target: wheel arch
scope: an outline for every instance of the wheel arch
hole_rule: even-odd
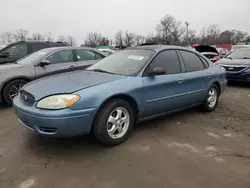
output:
[[[134,112],[135,116],[135,120],[136,122],[139,116],[139,106],[137,102],[134,98],[134,97],[131,96],[127,94],[121,93],[120,94],[116,94],[111,96],[107,98],[101,103],[94,116],[94,118],[92,123],[92,127],[93,129],[93,124],[97,115],[103,106],[109,101],[113,99],[122,99],[128,102],[131,106]]]
[[[219,94],[220,96],[221,92],[221,87],[219,82],[217,81],[216,81],[212,83],[213,86],[213,84],[217,86]]]
[[[7,84],[12,81],[14,80],[18,80],[18,79],[27,81],[28,82],[32,81],[27,77],[23,76],[19,76],[17,77],[13,77],[8,79],[4,81],[0,88],[0,102],[4,101],[3,96],[3,91]]]

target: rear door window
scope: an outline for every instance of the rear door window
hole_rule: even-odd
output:
[[[78,62],[79,61],[84,61],[93,60],[102,59],[104,56],[96,52],[91,50],[81,49],[76,49],[76,54]]]
[[[194,53],[186,51],[183,51],[181,50],[179,51],[183,59],[185,66],[186,73],[187,72],[199,71],[205,69],[205,67],[203,63],[199,57]]]

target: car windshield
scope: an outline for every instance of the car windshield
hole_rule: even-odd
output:
[[[35,62],[41,61],[40,60],[51,52],[52,51],[47,49],[43,49],[41,50],[40,50],[34,53],[28,55],[20,59],[15,63],[20,64],[25,64]]]
[[[241,48],[243,49],[238,49],[233,51],[229,54],[226,56],[226,58],[231,59],[250,59],[250,49],[246,48]]]
[[[124,75],[133,75],[135,74],[143,68],[149,60],[154,54],[155,52],[151,50],[133,49],[129,49],[127,50],[123,50],[115,53],[101,60],[97,63],[86,69],[86,70],[91,71],[107,72],[108,73]]]

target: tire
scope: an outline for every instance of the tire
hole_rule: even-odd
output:
[[[213,83],[210,87],[206,96],[206,98],[203,104],[202,105],[202,109],[206,112],[210,112],[214,111],[218,104],[219,98],[219,91],[218,87],[214,84]],[[214,96],[213,94],[214,91]],[[210,97],[210,101],[209,99]],[[211,98],[212,97],[214,98]]]
[[[114,146],[119,144],[125,141],[126,140],[134,125],[134,112],[131,106],[127,101],[120,99],[113,99],[109,101],[100,109],[100,110],[96,116],[94,122],[92,130],[92,132],[96,139],[104,144],[108,146]],[[122,112],[121,115],[120,114],[119,116],[120,112]],[[114,132],[113,134],[111,133]]]
[[[3,98],[5,102],[9,105],[12,105],[12,101],[14,97],[15,97],[14,92],[18,92],[15,94],[17,94],[21,87],[27,83],[27,81],[22,79],[16,79],[11,81],[6,84],[3,90]]]

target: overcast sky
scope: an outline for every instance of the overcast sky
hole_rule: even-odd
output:
[[[250,33],[249,9],[250,5],[250,0],[196,0],[107,0],[1,0],[0,7],[0,32],[10,31],[14,31],[21,28],[32,32],[39,32],[44,33],[51,32],[53,36],[64,35],[73,35],[77,40],[78,45],[83,43],[85,37],[88,32],[95,31],[101,32],[105,36],[113,37],[116,32],[121,29],[130,31],[139,34],[146,35],[152,33],[155,29],[156,25],[165,14],[170,14],[179,20],[189,22],[191,28],[200,30],[202,27],[214,24],[219,25],[221,29],[239,29]]]

